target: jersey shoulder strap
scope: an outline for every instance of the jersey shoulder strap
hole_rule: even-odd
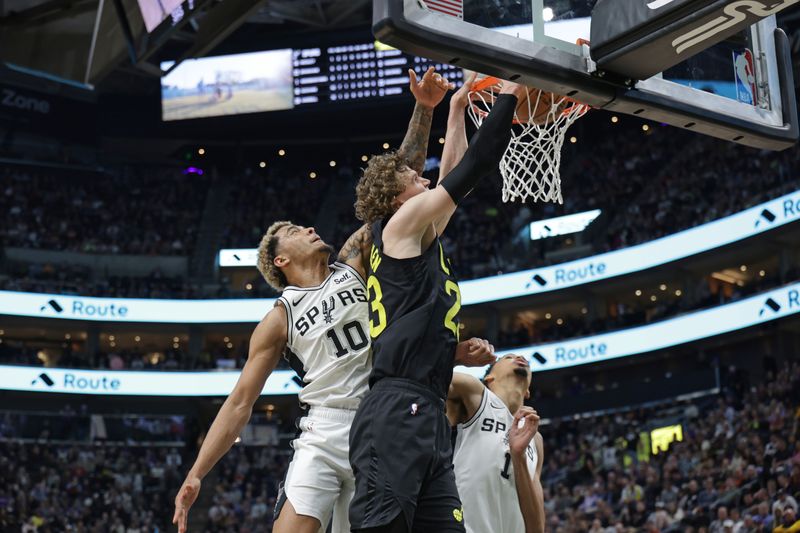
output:
[[[383,246],[382,233],[386,220],[378,220],[370,224],[370,230],[372,235],[373,241],[373,246],[379,250],[382,251]]]
[[[284,290],[282,294],[276,299],[274,306],[276,307],[281,306],[285,309],[287,324],[287,347],[291,347],[293,343],[294,324],[292,307],[286,290]]]

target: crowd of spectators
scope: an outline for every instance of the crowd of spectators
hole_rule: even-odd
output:
[[[327,192],[337,179],[337,172],[320,170],[314,179],[310,178],[307,169],[302,172],[284,165],[273,164],[262,178],[246,175],[232,181],[232,187],[228,203],[229,218],[225,227],[221,244],[223,248],[256,248],[267,229],[274,221],[289,220],[302,226],[314,226],[321,206]]]
[[[290,458],[283,450],[273,447],[242,447],[234,447],[223,459],[217,468],[218,475],[211,503],[207,513],[206,533],[267,533],[272,530],[273,516],[279,485],[283,481]]]
[[[551,252],[574,249],[570,258],[630,246],[716,219],[798,188],[794,170],[800,163],[800,150],[763,152],[665,127],[652,127],[646,133],[637,127],[615,127],[614,134],[566,145],[562,167],[563,205],[502,203],[499,176],[482,181],[476,190],[462,202],[442,240],[462,280],[563,261],[562,256]],[[0,226],[0,242],[5,246],[101,253],[189,255],[194,247],[209,181],[203,177],[182,175],[179,171],[148,172],[123,168],[112,174],[86,177],[48,175],[45,171],[6,171],[0,175],[0,207],[7,217]],[[280,160],[259,174],[250,170],[226,179],[227,207],[221,218],[220,247],[254,248],[271,222],[285,218],[307,226],[333,220],[334,224],[316,229],[336,249],[360,224],[353,216],[353,196],[340,194],[339,189],[353,190],[358,171],[343,167],[321,171],[316,179]],[[255,274],[247,289],[222,282],[210,288],[179,278],[102,276],[68,265],[24,265],[0,277],[0,287],[12,290],[41,291],[110,296],[192,298],[273,296],[273,292]],[[528,222],[596,208],[603,209],[603,215],[579,237],[573,235],[530,241],[525,232]],[[425,174],[435,181],[439,168],[430,168]],[[324,201],[333,194],[337,199],[336,206]]]
[[[588,417],[553,420],[542,427],[545,455],[542,472],[548,532],[556,533],[631,533],[636,532],[781,533],[796,531],[800,490],[800,364],[792,361],[767,372],[766,381],[756,383],[748,372],[724,373],[722,394],[690,402],[684,401]],[[55,441],[49,430],[34,443],[21,444],[9,428],[19,424],[19,418],[0,417],[0,530],[46,533],[59,531],[134,533],[164,531],[172,514],[171,502],[194,455],[183,448],[164,446],[115,445],[108,443],[69,444]],[[210,474],[193,512],[208,533],[269,532],[272,524],[272,511],[290,456],[283,442],[264,445],[234,447]],[[654,453],[649,435],[653,428],[680,424],[682,436]],[[280,420],[272,422],[285,430]]]
[[[81,533],[153,533],[167,531],[171,522],[173,498],[183,478],[181,455],[175,449],[118,445],[71,445],[42,442],[23,443],[12,440],[0,440],[0,530],[27,533],[60,533],[70,531]]]
[[[182,445],[186,434],[185,416],[153,416],[126,414],[100,415],[91,413],[85,403],[77,406],[67,403],[57,412],[0,411],[0,440],[19,439],[42,442],[53,441],[73,443],[134,442],[151,444],[155,442]]]
[[[485,183],[460,205],[454,219],[457,238],[444,240],[463,278],[480,277],[563,261],[558,254],[550,258],[549,253],[575,247],[580,241],[573,235],[529,242],[525,229],[528,222],[599,208],[604,214],[585,232],[591,235],[588,246],[574,254],[572,258],[626,247],[699,225],[797,189],[800,185],[796,174],[800,150],[794,149],[778,153],[764,152],[656,126],[645,133],[634,128],[592,140],[590,146],[585,142],[565,154],[562,170],[563,205],[551,204],[518,205],[500,203],[499,179]],[[486,198],[498,199],[487,203]]]
[[[795,171],[800,163],[800,150],[792,149],[777,153],[757,150],[664,127],[652,127],[645,133],[638,127],[619,127],[612,132],[565,146],[561,170],[564,204],[502,203],[501,198],[502,181],[499,175],[481,181],[474,191],[460,203],[443,238],[445,249],[449,253],[460,278],[467,279],[489,276],[561,261],[547,258],[548,253],[575,246],[578,242],[574,235],[540,240],[531,242],[525,230],[529,222],[600,208],[605,214],[588,230],[593,236],[578,256],[623,248],[685,229],[728,215],[800,187]],[[333,243],[339,245],[359,226],[349,202],[341,207]],[[438,167],[424,172],[434,183],[438,177]]]
[[[183,175],[179,169],[126,168],[103,173],[75,176],[73,171],[19,170],[0,170],[0,242],[4,246],[87,253],[159,255],[188,255],[194,247],[208,183],[203,177]]]
[[[800,450],[797,445],[800,414],[800,365],[795,362],[781,367],[763,383],[749,383],[746,373],[736,372],[737,379],[728,381],[721,396],[707,407],[684,403],[677,413],[642,409],[624,413],[557,422],[542,429],[546,457],[542,473],[549,530],[555,533],[685,532],[748,533],[797,531],[797,501],[800,497]],[[672,424],[682,424],[683,440],[654,455],[650,453],[649,430]]]
[[[192,283],[180,276],[167,276],[157,269],[144,276],[139,277],[115,275],[93,276],[91,267],[85,265],[44,263],[15,263],[7,268],[6,274],[0,276],[0,290],[100,297],[151,298],[191,299],[221,297],[222,292],[219,287],[208,289],[196,283]]]

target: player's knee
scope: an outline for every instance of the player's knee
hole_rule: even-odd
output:
[[[298,514],[288,498],[283,505],[275,522],[273,528],[273,533],[317,533],[321,527],[321,523],[317,518],[306,515]]]

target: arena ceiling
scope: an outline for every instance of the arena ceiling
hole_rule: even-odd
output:
[[[157,65],[159,60],[202,56],[207,54],[224,40],[241,33],[241,40],[250,41],[253,49],[262,48],[272,35],[295,32],[324,31],[355,27],[369,28],[372,0],[194,0],[195,9],[173,27],[159,27],[151,34],[146,33],[136,0],[0,0],[0,61],[87,86],[96,86],[110,77],[109,86],[129,91],[137,89],[136,77],[152,78],[161,75]]]

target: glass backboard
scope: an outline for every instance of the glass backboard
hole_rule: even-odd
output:
[[[773,149],[783,149],[793,145],[797,137],[797,117],[788,46],[785,34],[777,28],[774,15],[647,80],[639,81],[608,76],[592,61],[590,43],[592,11],[598,0],[374,0],[374,31],[378,40],[406,51],[506,79],[512,79],[547,90],[567,95],[596,107],[634,115],[747,145]]]

